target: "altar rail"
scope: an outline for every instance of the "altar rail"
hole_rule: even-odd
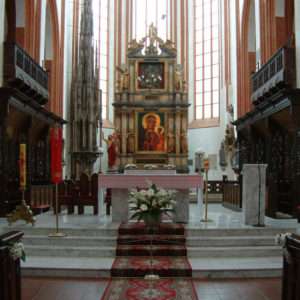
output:
[[[0,236],[0,300],[22,300],[21,291],[21,278],[20,259],[15,260],[10,256],[8,242],[17,242],[23,237],[23,232],[17,231],[14,231],[7,233]]]
[[[300,236],[294,234],[287,238],[286,245],[286,249],[284,249],[283,264],[282,287],[282,300],[291,300],[300,299],[300,283],[299,285],[300,279]]]
[[[242,184],[238,181],[223,181],[223,193],[222,206],[231,209],[235,211],[241,211],[242,209]]]

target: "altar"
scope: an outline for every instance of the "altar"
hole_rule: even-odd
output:
[[[189,188],[198,188],[198,194],[202,193],[203,187],[203,178],[201,174],[160,174],[156,174],[159,172],[154,172],[154,174],[150,172],[146,174],[98,174],[98,183],[99,193],[98,198],[103,207],[103,192],[104,188],[112,188],[112,222],[120,222],[127,221],[129,216],[128,189],[131,188],[147,188],[148,186],[146,180],[150,180],[159,187],[167,189],[174,189],[178,190],[175,199],[177,202],[176,208],[172,215],[173,220],[176,222],[188,223],[189,219]]]

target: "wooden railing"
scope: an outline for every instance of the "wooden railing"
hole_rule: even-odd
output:
[[[43,209],[49,209],[54,206],[53,201],[54,190],[54,186],[53,184],[50,184],[46,185],[31,185],[30,188],[30,206],[33,211],[34,215],[43,211]]]
[[[15,231],[10,232],[0,236],[0,300],[22,300],[21,293],[21,278],[20,259],[15,260],[10,256],[8,242],[16,242],[20,240],[23,235],[23,232]]]
[[[295,87],[296,81],[295,58],[295,49],[293,48],[281,47],[271,58],[266,64],[261,67],[257,72],[252,75],[252,88],[251,103],[258,104],[262,102],[280,90],[289,87]]]
[[[208,194],[222,194],[223,192],[223,183],[222,181],[210,180],[208,182]],[[205,185],[205,180],[204,182],[204,187]]]
[[[242,207],[242,184],[238,181],[223,181],[223,194],[222,205],[227,208],[237,211],[241,211]]]
[[[299,285],[300,279],[300,236],[294,234],[286,239],[286,248],[284,248],[283,263],[282,288],[282,300],[291,300],[300,299],[300,283]]]
[[[30,57],[28,53],[16,43],[10,42],[4,44],[4,75],[3,73],[5,85],[9,85],[13,86],[17,88],[41,105],[46,104],[50,98],[48,90],[48,84],[49,76],[48,72],[41,67],[34,59]]]

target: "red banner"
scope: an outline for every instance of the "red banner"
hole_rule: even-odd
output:
[[[62,132],[61,128],[53,128],[51,132],[51,166],[52,178],[52,182],[61,182],[62,180],[62,151],[61,153],[62,147]]]

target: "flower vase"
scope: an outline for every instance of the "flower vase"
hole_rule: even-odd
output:
[[[143,220],[146,226],[149,227],[159,227],[159,224],[160,226],[162,220],[162,216],[161,212],[157,213],[147,213],[143,215]]]

